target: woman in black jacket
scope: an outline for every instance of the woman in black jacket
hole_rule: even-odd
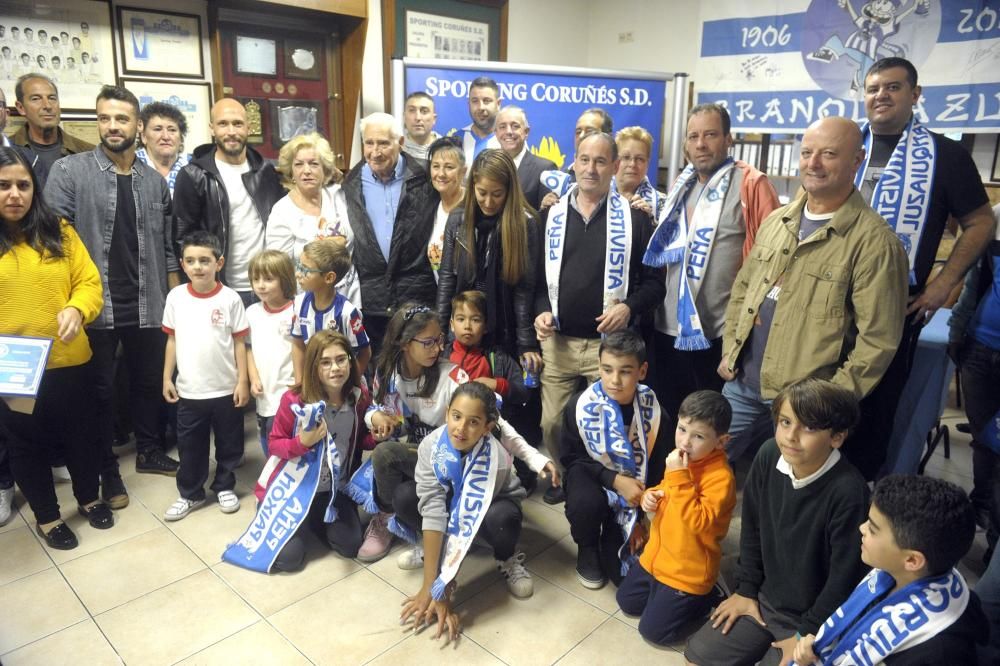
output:
[[[501,150],[483,150],[473,162],[468,179],[464,206],[451,214],[445,230],[442,263],[439,271],[438,310],[443,322],[450,320],[452,297],[463,291],[476,289],[487,293],[487,340],[520,357],[522,365],[526,370],[541,371],[541,357],[533,326],[536,280],[540,257],[542,224],[522,194],[513,160]]]

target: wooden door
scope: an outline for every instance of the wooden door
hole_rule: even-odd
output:
[[[252,12],[222,7],[216,13],[214,41],[216,45],[222,96],[236,98],[247,108],[250,131],[249,143],[266,158],[276,159],[281,146],[294,135],[315,130],[330,140],[338,167],[344,168],[343,98],[338,66],[340,44],[337,22],[333,16],[318,21],[313,17],[297,17],[279,9],[271,13],[265,10]]]

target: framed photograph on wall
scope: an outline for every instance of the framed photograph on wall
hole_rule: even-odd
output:
[[[390,60],[395,55],[419,58],[430,58],[483,61],[506,61],[508,34],[508,0],[381,0],[382,18],[383,73],[384,81],[391,81]],[[384,97],[385,108],[391,108],[391,86],[386,86]]]
[[[323,45],[320,40],[312,40],[288,37],[284,39],[284,77],[289,78],[320,80],[322,71]]]
[[[488,61],[490,41],[490,26],[488,22],[467,20],[422,12],[407,10],[405,14],[406,44],[406,53],[408,57],[431,59],[447,59]]]
[[[102,0],[78,0],[63,4],[40,3],[30,0],[5,0],[2,12],[7,34],[0,44],[0,85],[12,99],[17,78],[23,74],[40,71],[58,83],[61,108],[65,112],[95,113],[95,99],[103,84],[114,82],[117,76],[110,3]]]
[[[123,73],[129,75],[160,75],[172,77],[204,79],[204,74],[200,17],[196,15],[146,10],[137,8],[117,6],[119,45],[122,53]]]
[[[272,39],[254,36],[237,34],[234,40],[234,68],[237,74],[277,77],[277,42]]]
[[[273,146],[279,149],[293,137],[312,132],[318,132],[326,136],[323,107],[321,101],[313,100],[269,99],[270,113],[271,142]]]
[[[195,147],[213,141],[209,128],[212,95],[210,83],[204,82],[168,82],[156,80],[127,77],[122,77],[119,84],[132,92],[139,100],[140,108],[152,102],[165,102],[178,108],[185,116],[188,131],[184,141],[184,151],[190,153]]]
[[[993,182],[1000,182],[1000,136],[998,136],[995,151],[990,180]]]

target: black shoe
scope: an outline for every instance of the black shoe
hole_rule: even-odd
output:
[[[599,550],[597,546],[579,546],[576,568],[576,572],[578,580],[585,588],[597,590],[603,587],[607,581],[600,563]]]
[[[101,478],[101,499],[109,505],[111,509],[118,510],[127,507],[129,503],[129,497],[125,486],[119,473],[103,474]]]
[[[36,531],[45,541],[50,548],[61,550],[70,550],[75,548],[79,545],[77,538],[70,528],[64,523],[59,523],[56,527],[52,528],[47,534],[36,523]]]
[[[82,506],[78,506],[78,511],[80,515],[87,518],[91,526],[97,529],[108,529],[114,526],[114,518],[110,507],[105,502],[100,502],[88,509]]]
[[[135,469],[137,473],[161,474],[167,476],[176,476],[179,466],[179,462],[171,458],[161,451],[156,449],[145,452],[136,455]]]
[[[544,502],[551,505],[559,504],[565,502],[566,498],[565,492],[562,486],[550,486],[545,492],[543,496]]]

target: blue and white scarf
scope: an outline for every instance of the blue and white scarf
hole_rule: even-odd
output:
[[[643,179],[636,188],[635,194],[639,196],[650,205],[654,222],[658,221],[660,217],[666,201],[665,196],[654,188],[650,182],[647,175]],[[615,177],[613,177],[611,184],[611,191],[618,193],[619,191]]]
[[[370,514],[374,514],[380,511],[375,496],[374,468],[370,457],[353,475],[346,488],[347,494]],[[380,405],[371,404],[367,412],[380,411],[396,418],[399,422],[389,438],[399,439],[403,437],[402,427],[406,421],[415,418],[396,387],[396,373],[390,377],[385,397]],[[419,538],[415,531],[401,521],[393,514],[387,525],[389,531],[409,543],[414,544],[419,543]],[[377,374],[373,381],[374,392],[378,392],[381,377]]]
[[[590,457],[616,472],[645,482],[650,451],[656,440],[660,423],[660,407],[653,391],[644,385],[638,384],[633,402],[634,414],[632,423],[626,428],[620,406],[605,393],[602,382],[597,381],[581,394],[576,406],[575,418],[580,436]],[[609,504],[624,535],[624,542],[618,554],[622,564],[622,575],[626,574],[635,557],[629,550],[629,538],[640,513],[639,507],[631,507],[616,491],[605,489]]]
[[[374,515],[381,511],[377,503],[375,496],[374,467],[370,457],[359,468],[345,486],[345,491],[352,500],[363,508],[367,513]],[[389,531],[410,544],[419,544],[419,536],[414,530],[401,521],[393,514],[386,525]]]
[[[177,175],[181,169],[189,163],[191,158],[189,154],[183,153],[179,153],[166,178],[171,198],[173,197]],[[136,157],[155,170],[156,166],[143,146],[136,150]]]
[[[628,202],[621,194],[609,192],[607,199],[606,244],[606,255],[604,261],[604,280],[603,309],[604,313],[614,305],[624,301],[627,296],[632,244],[632,229],[631,210]],[[545,259],[545,273],[552,314],[558,330],[560,278],[565,241],[569,199],[569,195],[562,197],[549,211],[546,224]]]
[[[824,665],[843,666],[867,666],[880,663],[891,654],[902,652],[934,637],[957,621],[967,608],[970,592],[962,575],[954,568],[947,573],[936,577],[920,579],[889,595],[896,582],[888,573],[874,568],[854,590],[846,602],[837,609],[818,631],[812,650]]]
[[[271,456],[261,475],[266,483],[277,466],[280,470],[269,483],[265,494],[250,525],[239,539],[227,547],[222,556],[223,560],[235,565],[269,574],[277,556],[306,519],[319,485],[324,451],[332,481],[332,488],[336,489],[341,469],[341,464],[333,433],[329,433],[323,442],[312,447],[302,456],[287,460]],[[293,434],[314,430],[322,420],[326,405],[324,401],[303,405],[291,405],[296,417],[296,424]],[[324,522],[331,523],[336,520],[337,514],[332,498],[324,516]]]
[[[687,219],[687,198],[697,180],[697,171],[689,164],[675,182],[668,195],[663,215],[651,238],[643,259],[644,264],[657,268],[683,262],[683,269],[678,282],[677,315],[679,331],[674,344],[676,349],[686,351],[710,349],[711,343],[704,334],[696,303],[704,279],[735,165],[732,159],[728,157],[710,178],[694,207],[692,221]]]
[[[916,285],[915,264],[920,240],[925,227],[930,209],[931,194],[936,163],[936,144],[930,131],[913,116],[904,130],[872,193],[871,207],[889,223],[901,241],[909,259],[911,285]],[[861,127],[867,157],[856,174],[855,185],[861,189],[872,153],[873,135],[867,122]]]
[[[431,588],[432,597],[438,601],[444,597],[447,585],[454,579],[480,528],[492,501],[502,452],[500,445],[490,433],[485,434],[467,456],[463,465],[462,455],[452,446],[446,425],[442,426],[434,443],[432,454],[433,471],[438,482],[446,492],[452,490],[452,499],[449,508],[449,519],[445,535],[440,571]]]
[[[543,186],[554,193],[561,198],[570,192],[576,185],[570,173],[557,170],[546,170],[541,172],[540,177],[540,181]]]

